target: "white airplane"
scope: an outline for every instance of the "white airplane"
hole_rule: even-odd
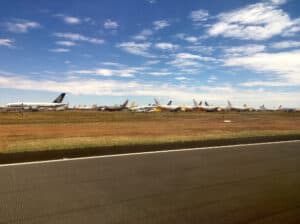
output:
[[[241,107],[236,106],[232,106],[231,102],[229,101],[228,100],[228,104],[227,108],[232,111],[242,112],[251,111],[255,111],[255,109],[251,107],[249,107],[245,104]]]
[[[180,105],[180,110],[184,112],[188,112],[195,111],[195,109],[196,111],[195,106],[186,105],[182,105],[181,107]]]
[[[291,108],[283,107],[281,104],[277,110],[279,111],[288,112],[296,112],[297,110],[297,108]]]
[[[156,110],[157,106],[155,104],[151,104],[139,106],[137,105],[133,102],[132,102],[130,106],[128,108],[129,111],[136,112],[156,112]]]
[[[204,105],[202,105],[202,101],[200,101],[199,106],[203,111],[210,112],[216,112],[218,111],[218,107],[216,106],[212,106],[207,103],[207,101],[204,101]],[[195,101],[194,102],[195,104]]]
[[[202,101],[200,106],[200,102],[199,104],[194,98],[193,100],[193,106],[189,108],[193,111],[204,111],[203,107],[201,107],[202,103]]]
[[[259,111],[268,111],[268,110],[265,106],[264,104],[260,106],[258,110]]]
[[[262,105],[261,105],[257,111],[269,112],[273,112],[276,110],[274,109],[266,108],[264,104]]]
[[[96,110],[97,109],[97,105],[79,105],[72,107],[77,110]]]
[[[177,112],[181,110],[181,107],[176,105],[172,105],[172,100],[171,100],[165,105],[160,104],[160,102],[156,99],[154,99],[156,108],[155,110],[158,111],[164,111]]]
[[[67,107],[68,104],[62,103],[63,100],[66,94],[65,93],[61,93],[53,102],[23,102],[9,103],[5,106],[9,109],[33,110],[34,111],[47,109],[50,110],[56,110],[58,109]]]

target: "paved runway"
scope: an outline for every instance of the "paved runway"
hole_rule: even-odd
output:
[[[300,223],[300,142],[220,148],[213,149],[121,156],[42,163],[12,166],[0,166],[0,223],[131,223],[240,223]]]

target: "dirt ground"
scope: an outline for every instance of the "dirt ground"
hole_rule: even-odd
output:
[[[12,144],[18,142],[19,146],[24,141],[33,140],[53,139],[76,138],[86,137],[107,138],[112,137],[115,139],[119,137],[136,138],[144,139],[143,138],[184,137],[192,137],[212,135],[216,136],[226,134],[249,133],[263,132],[265,131],[277,133],[288,131],[300,131],[300,113],[281,113],[277,112],[263,113],[254,112],[250,113],[164,113],[147,113],[135,114],[127,112],[74,112],[66,111],[64,112],[48,112],[26,113],[22,116],[14,113],[0,114],[0,147],[4,150]],[[224,123],[224,120],[231,120],[231,123]]]

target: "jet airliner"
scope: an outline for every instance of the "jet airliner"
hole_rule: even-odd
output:
[[[32,110],[36,110],[51,109],[55,109],[62,108],[67,106],[67,104],[63,103],[62,103],[66,93],[61,93],[58,97],[51,102],[22,102],[8,103],[7,106],[8,109],[13,109]]]

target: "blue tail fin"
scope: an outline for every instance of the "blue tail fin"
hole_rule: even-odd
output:
[[[52,102],[55,103],[62,103],[63,100],[66,94],[67,93],[62,93]]]

